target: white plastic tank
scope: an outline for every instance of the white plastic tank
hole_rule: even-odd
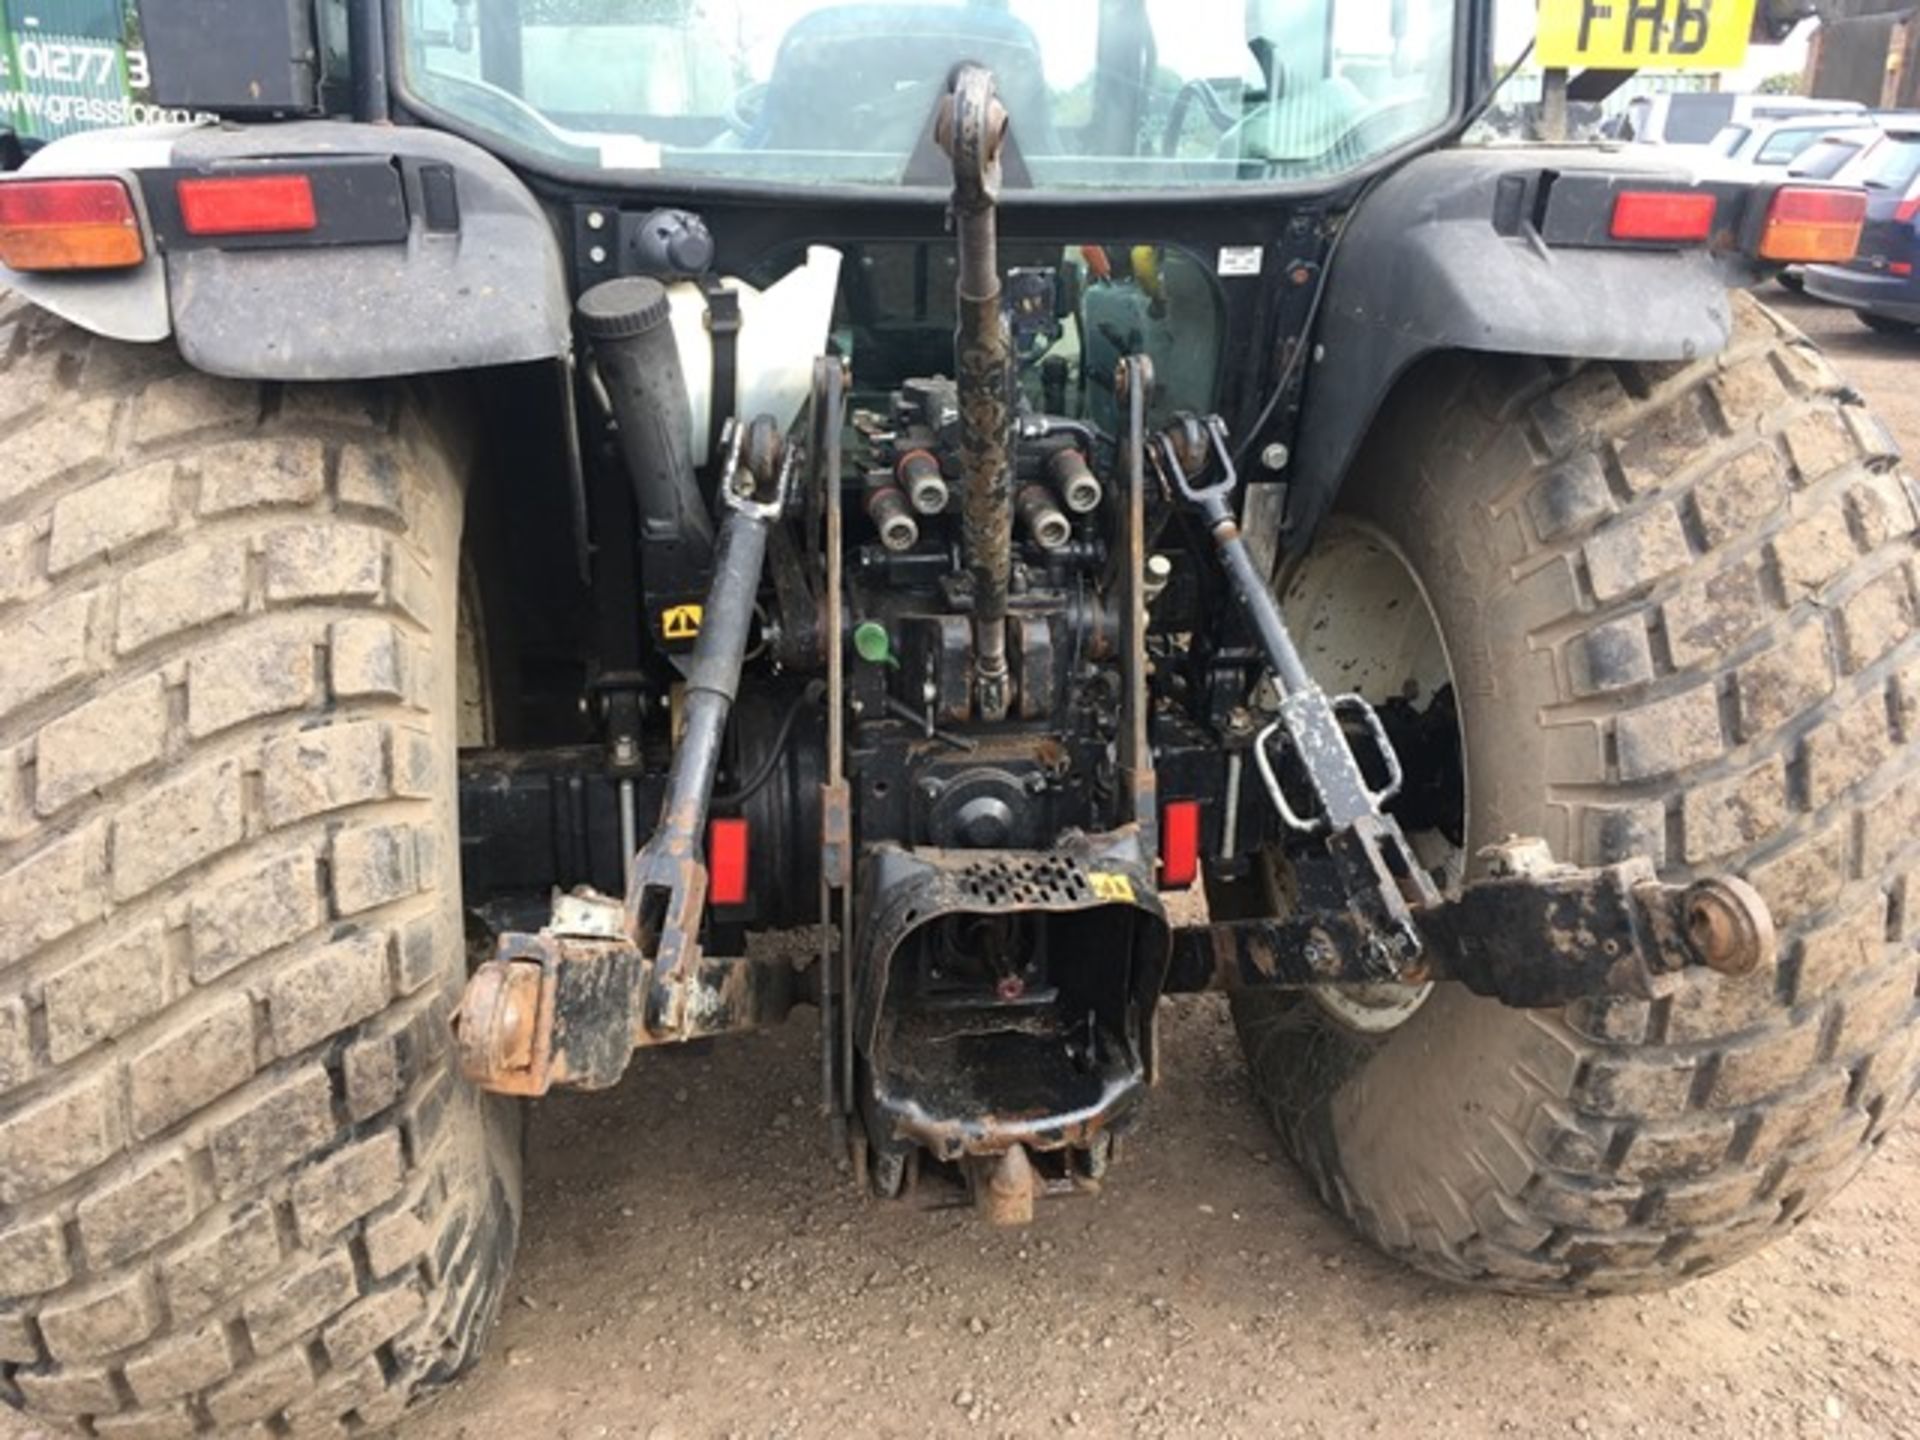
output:
[[[804,263],[762,291],[732,276],[718,282],[738,295],[741,324],[736,340],[736,401],[732,413],[743,422],[764,414],[771,415],[784,432],[798,416],[811,388],[813,360],[824,351],[830,329],[842,255],[837,249],[812,245]],[[712,339],[707,327],[707,299],[699,284],[688,280],[668,287],[672,326],[691,402],[694,464],[706,464],[712,412]]]

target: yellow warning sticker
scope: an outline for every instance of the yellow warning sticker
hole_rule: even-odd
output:
[[[1756,0],[1539,0],[1535,60],[1546,68],[1656,69],[1716,72],[1738,68],[1745,59]]]
[[[1126,875],[1112,872],[1089,872],[1089,881],[1096,897],[1107,901],[1133,903],[1135,894],[1131,881]]]
[[[697,638],[701,629],[703,618],[703,606],[696,604],[684,604],[667,608],[662,614],[661,623],[662,637],[667,640],[688,640]]]

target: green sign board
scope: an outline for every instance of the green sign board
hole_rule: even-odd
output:
[[[45,141],[89,129],[188,120],[189,112],[158,107],[150,101],[147,59],[139,37],[136,0],[0,0],[0,120],[25,139]]]

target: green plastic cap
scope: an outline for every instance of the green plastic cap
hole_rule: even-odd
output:
[[[898,665],[892,652],[890,638],[884,625],[873,620],[858,624],[853,633],[853,641],[856,652],[862,660],[874,664]]]

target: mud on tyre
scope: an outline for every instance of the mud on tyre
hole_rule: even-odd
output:
[[[1414,377],[1411,403],[1381,429],[1328,533],[1401,559],[1441,636],[1461,717],[1468,854],[1511,833],[1545,835],[1557,855],[1592,864],[1649,853],[1667,876],[1743,873],[1766,897],[1782,934],[1777,965],[1745,979],[1690,975],[1659,1000],[1587,1003],[1557,1015],[1510,1011],[1445,985],[1369,1026],[1309,998],[1240,996],[1234,1011],[1257,1091],[1322,1196],[1380,1247],[1442,1276],[1509,1289],[1563,1293],[1653,1288],[1730,1263],[1799,1222],[1847,1180],[1886,1134],[1915,1087],[1915,933],[1919,933],[1920,641],[1915,641],[1915,494],[1888,436],[1803,338],[1746,296],[1736,296],[1736,342],[1716,361],[1668,366],[1590,364],[1568,371],[1520,361],[1472,360]],[[1338,599],[1299,593],[1306,568],[1281,582],[1289,612]],[[1321,650],[1327,684],[1362,662]]]
[[[463,465],[422,390],[264,387],[188,372],[169,351],[96,341],[0,295],[0,1399],[103,1436],[351,1429],[392,1419],[410,1397],[451,1377],[476,1351],[506,1271],[519,1199],[513,1117],[456,1082],[447,1062],[447,1011],[465,977],[455,819],[456,636]]]

